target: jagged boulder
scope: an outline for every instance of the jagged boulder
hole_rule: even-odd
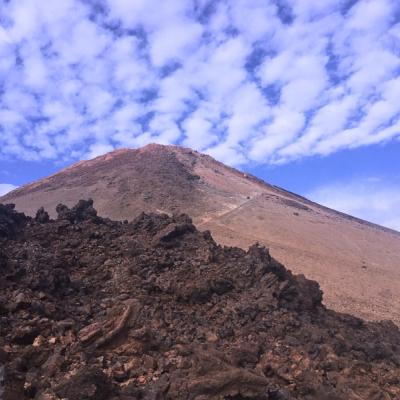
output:
[[[43,207],[41,207],[37,212],[35,217],[35,221],[41,223],[45,223],[49,222],[50,218],[48,213],[45,211]]]
[[[99,222],[101,219],[97,217],[97,212],[94,208],[92,199],[86,200],[81,200],[70,210],[66,205],[62,204],[57,205],[56,209],[57,215],[57,220],[66,220],[72,223],[76,223],[81,222],[86,220],[94,222]]]
[[[0,204],[0,237],[6,237],[12,235],[26,223],[28,219],[23,213],[19,213],[15,211],[15,204]]]

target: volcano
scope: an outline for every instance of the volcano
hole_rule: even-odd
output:
[[[350,216],[322,206],[297,195],[267,183],[255,177],[227,166],[208,156],[186,148],[153,144],[137,149],[120,149],[88,161],[81,161],[51,176],[19,188],[0,198],[0,203],[14,203],[18,211],[34,217],[38,208],[44,207],[51,217],[56,217],[56,208],[59,202],[71,207],[81,199],[92,199],[100,216],[121,221],[132,221],[143,212],[173,215],[183,213],[190,215],[199,230],[210,230],[213,237],[219,244],[246,249],[257,242],[268,247],[271,255],[295,273],[302,273],[308,278],[318,281],[324,293],[324,304],[331,308],[370,320],[390,319],[400,324],[400,304],[397,297],[400,292],[400,233]]]

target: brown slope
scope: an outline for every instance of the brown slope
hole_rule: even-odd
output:
[[[253,177],[226,166],[209,157],[188,149],[172,146],[151,145],[135,150],[125,149],[116,151],[89,161],[83,161],[52,176],[16,190],[1,198],[0,202],[14,202],[18,209],[32,215],[40,206],[44,206],[54,217],[56,205],[61,202],[71,206],[82,198],[93,198],[100,215],[116,219],[132,219],[144,210],[148,211],[173,213],[178,211],[188,213],[201,229],[209,229],[218,242],[245,248],[257,241],[269,246],[272,254],[296,273],[305,273],[307,277],[318,280],[325,292],[325,304],[339,311],[349,312],[367,319],[379,319],[388,318],[400,323],[400,303],[397,298],[400,291],[400,234],[396,232],[337,212],[265,183]]]

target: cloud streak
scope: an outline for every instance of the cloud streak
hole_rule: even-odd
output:
[[[11,184],[1,183],[0,184],[0,196],[2,196],[13,190],[17,188],[17,186]]]
[[[307,0],[284,1],[248,0],[172,0],[167,2],[119,0],[61,0],[49,3],[38,0],[0,1],[0,157],[30,160],[73,160],[93,156],[117,147],[143,145],[150,142],[185,144],[208,153],[229,164],[262,163],[283,163],[313,155],[325,155],[343,149],[389,141],[400,137],[400,3],[395,0],[324,1],[315,3]]]
[[[400,219],[398,211],[400,208],[400,186],[392,183],[388,183],[379,179],[373,178],[354,181],[333,183],[321,186],[307,194],[307,197],[319,203],[351,215],[400,231]]]

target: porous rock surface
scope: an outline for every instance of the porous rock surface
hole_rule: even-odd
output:
[[[75,207],[57,206],[58,220],[50,220],[45,210],[40,209],[34,219],[15,212],[11,205],[0,205],[0,398],[6,400],[61,400],[112,399],[137,400],[188,399],[265,400],[324,399],[381,400],[400,399],[400,331],[392,322],[367,323],[355,317],[328,310],[321,304],[322,294],[317,283],[293,274],[270,256],[266,248],[255,244],[248,251],[216,245],[209,232],[199,232],[187,215],[172,216],[144,213],[129,223],[116,222],[98,217],[91,201],[80,201]]]

